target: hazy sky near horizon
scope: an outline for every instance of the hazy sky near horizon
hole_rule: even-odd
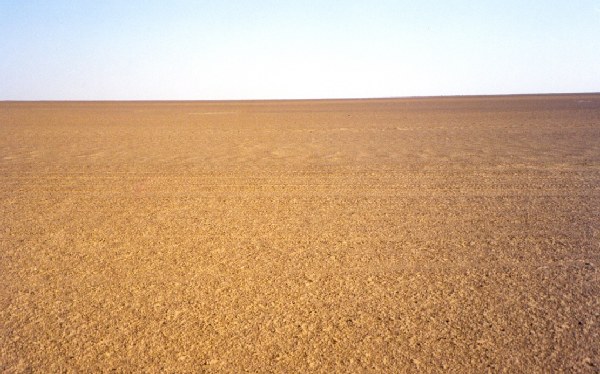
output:
[[[600,92],[600,0],[538,0],[356,1],[293,1],[257,0],[157,1],[149,0],[67,1],[0,0],[0,100],[73,100],[256,99],[363,97],[569,92]]]

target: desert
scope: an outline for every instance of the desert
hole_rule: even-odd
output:
[[[600,372],[600,94],[569,94],[332,100],[212,101],[0,102],[0,371],[17,373],[34,372],[322,372]]]

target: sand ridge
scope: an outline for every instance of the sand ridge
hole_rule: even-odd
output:
[[[600,231],[600,95],[569,95],[359,100],[220,102],[0,102],[0,342],[0,369],[9,372],[145,371],[150,372],[491,372],[598,372]]]

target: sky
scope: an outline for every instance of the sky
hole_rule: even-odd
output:
[[[0,100],[197,100],[341,98],[576,92],[600,92],[600,0],[423,0],[419,1],[353,0],[305,0],[301,1],[251,0],[160,1],[152,0],[78,0],[0,0]]]

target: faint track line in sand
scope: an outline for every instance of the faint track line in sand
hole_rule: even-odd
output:
[[[215,115],[228,114],[232,114],[241,113],[238,111],[218,111],[216,112],[189,112],[186,114],[191,115]]]

